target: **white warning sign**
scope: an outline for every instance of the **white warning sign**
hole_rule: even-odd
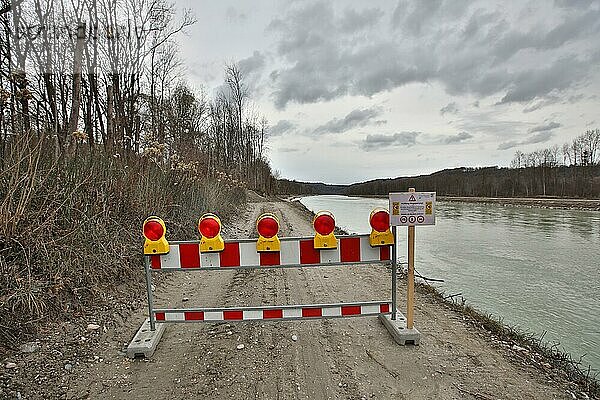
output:
[[[390,221],[392,226],[408,226],[435,225],[435,212],[436,192],[407,192],[405,193],[389,193],[389,200]]]

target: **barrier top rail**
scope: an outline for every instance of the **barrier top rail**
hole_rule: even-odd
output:
[[[193,241],[171,242],[169,253],[164,255],[150,255],[150,267],[152,271],[197,270],[218,270],[268,268],[286,268],[332,266],[343,264],[363,264],[390,263],[390,249],[389,245],[376,247],[370,246],[369,235],[344,235],[336,238],[336,244],[334,248],[320,249],[314,249],[314,239],[310,237],[286,238],[280,239],[280,247],[279,251],[260,252],[255,249],[260,239],[225,240],[223,250],[218,252],[200,252],[201,241]]]

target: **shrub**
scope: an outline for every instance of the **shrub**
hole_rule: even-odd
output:
[[[222,181],[212,181],[194,172],[164,168],[146,156],[131,155],[123,156],[107,154],[103,151],[76,153],[66,157],[55,157],[52,145],[46,140],[30,136],[17,138],[7,146],[0,174],[0,329],[0,343],[10,346],[18,341],[20,334],[33,331],[44,322],[71,318],[89,305],[101,303],[107,293],[127,294],[142,291],[141,224],[148,215],[159,215],[166,221],[169,239],[188,239],[197,237],[196,222],[201,214],[209,210],[227,218],[226,211],[236,208],[245,201],[245,191]]]

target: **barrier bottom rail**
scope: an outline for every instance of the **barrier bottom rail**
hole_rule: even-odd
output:
[[[299,305],[219,308],[159,309],[153,310],[156,322],[198,322],[203,321],[210,322],[233,321],[262,320],[288,320],[311,319],[339,318],[387,314],[391,314],[391,301],[369,301],[363,302]]]

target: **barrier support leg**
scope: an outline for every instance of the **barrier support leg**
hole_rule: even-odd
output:
[[[150,328],[153,332],[155,329],[155,320],[153,310],[153,305],[152,282],[152,278],[150,268],[150,256],[144,256],[145,271],[146,277],[147,294],[148,302],[149,319],[150,323]]]
[[[127,356],[130,358],[144,357],[149,359],[153,354],[164,332],[166,325],[162,323],[156,324],[155,322],[153,306],[152,281],[150,266],[150,257],[144,255],[144,260],[146,279],[149,317],[145,319],[130,343],[127,348]]]

